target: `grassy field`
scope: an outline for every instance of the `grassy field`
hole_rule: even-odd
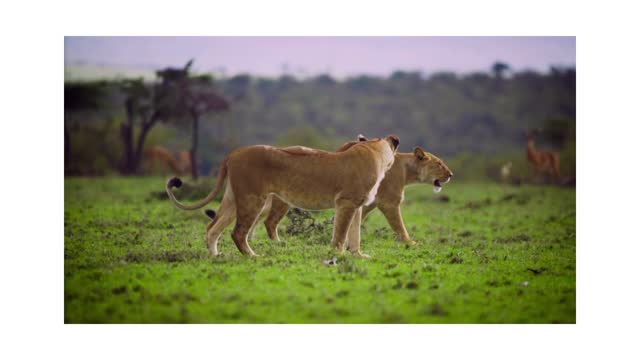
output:
[[[410,249],[397,242],[381,214],[376,209],[365,222],[362,234],[362,250],[373,257],[366,261],[347,255],[339,257],[336,266],[322,265],[329,253],[331,211],[313,213],[316,226],[307,226],[312,221],[287,218],[280,225],[281,243],[270,242],[261,226],[250,244],[262,257],[255,259],[242,257],[230,238],[231,225],[220,240],[221,257],[209,258],[204,242],[207,219],[201,211],[187,212],[178,209],[161,197],[164,178],[66,178],[64,219],[65,323],[575,323],[576,283],[575,189],[537,186],[505,187],[493,184],[447,184],[442,192],[447,198],[434,196],[429,186],[407,187],[403,212],[406,225],[417,246]],[[214,180],[203,180],[209,187]]]

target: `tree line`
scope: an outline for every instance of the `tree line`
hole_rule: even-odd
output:
[[[496,62],[485,72],[462,74],[443,72],[427,75],[417,72],[397,71],[387,77],[361,76],[337,80],[327,74],[305,79],[284,75],[278,78],[255,77],[248,74],[215,80],[210,74],[192,74],[190,61],[185,67],[158,70],[156,79],[150,82],[134,79],[65,83],[65,172],[70,175],[100,173],[115,171],[126,174],[140,173],[140,154],[145,144],[162,143],[177,150],[188,146],[192,155],[194,176],[198,170],[208,172],[219,163],[227,152],[238,146],[251,144],[302,145],[330,149],[359,133],[372,137],[393,133],[400,136],[402,152],[419,145],[445,158],[467,159],[514,154],[524,149],[524,131],[539,128],[541,145],[564,151],[575,161],[575,68],[553,68],[544,73],[529,71],[513,72],[504,62]],[[92,152],[101,159],[97,165],[88,158]]]

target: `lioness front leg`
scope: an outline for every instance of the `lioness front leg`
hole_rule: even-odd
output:
[[[337,204],[336,209],[334,224],[333,235],[331,243],[334,249],[340,252],[344,250],[345,241],[347,236],[347,233],[351,224],[353,218],[358,208],[358,207],[348,203],[346,204]]]
[[[414,245],[417,243],[411,240],[404,225],[401,213],[400,206],[388,206],[390,207],[379,206],[381,211],[396,234],[398,236],[399,240],[409,245]]]
[[[363,208],[359,207],[354,215],[353,219],[349,228],[348,234],[347,245],[347,249],[352,252],[355,256],[363,258],[370,258],[370,256],[361,252],[360,249],[361,233],[360,231],[362,215]]]

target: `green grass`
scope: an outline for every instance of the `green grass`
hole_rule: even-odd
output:
[[[428,186],[407,187],[403,214],[409,233],[419,244],[410,249],[396,241],[385,220],[377,209],[365,220],[362,235],[362,248],[372,259],[357,259],[347,254],[339,258],[336,266],[323,266],[330,253],[331,225],[297,235],[287,235],[285,230],[291,221],[286,218],[280,226],[281,243],[270,242],[261,226],[250,246],[263,257],[252,259],[241,256],[230,238],[230,225],[218,244],[223,256],[209,258],[204,241],[207,219],[201,211],[185,212],[151,193],[163,190],[164,178],[65,178],[65,261],[65,323],[575,323],[576,284],[575,233],[575,189],[536,186],[504,187],[493,184],[447,184],[442,191],[451,201],[439,201]],[[318,224],[332,217],[332,211],[313,213]],[[210,187],[214,180],[205,180]]]

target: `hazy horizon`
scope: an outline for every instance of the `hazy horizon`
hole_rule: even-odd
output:
[[[576,37],[64,37],[65,73],[72,77],[82,73],[82,68],[89,69],[88,73],[100,77],[100,69],[106,70],[103,77],[113,76],[119,71],[124,74],[152,75],[155,69],[169,66],[180,67],[190,59],[195,59],[193,69],[197,72],[211,72],[225,77],[243,73],[259,76],[276,77],[285,74],[302,77],[326,74],[339,78],[362,75],[387,76],[394,71],[416,71],[428,74],[444,71],[459,73],[487,72],[495,61],[505,62],[515,71],[530,70],[545,72],[552,66],[576,67]]]

